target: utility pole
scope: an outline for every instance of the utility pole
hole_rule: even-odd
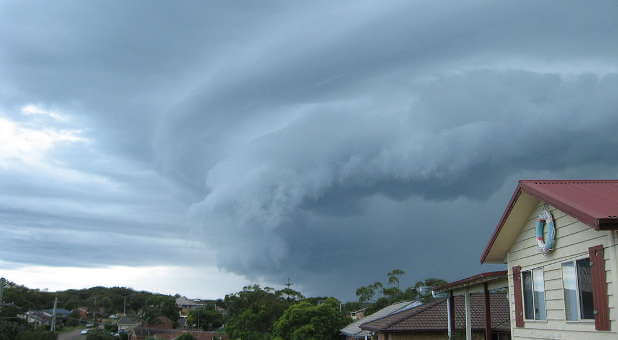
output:
[[[124,295],[124,306],[123,313],[126,317],[126,297],[128,296]]]
[[[6,283],[6,280],[4,278],[0,278],[0,306],[2,306],[3,300],[3,290]]]
[[[287,286],[288,289],[290,289],[290,288],[293,284],[290,279],[289,276],[286,284],[283,285]]]
[[[93,318],[93,324],[96,325],[96,304],[97,306],[96,302],[97,298],[95,295],[94,299],[94,303]]]
[[[56,314],[57,300],[58,300],[56,295],[54,302],[51,322],[50,329],[51,332],[55,332],[56,328],[55,329],[56,318]]]

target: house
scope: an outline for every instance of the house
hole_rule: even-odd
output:
[[[51,323],[52,318],[51,314],[46,313],[42,311],[29,311],[25,313],[25,319],[28,324],[31,324],[37,327],[45,326],[49,326]]]
[[[618,224],[618,180],[524,180],[520,181],[481,256],[481,263],[507,263],[511,324],[512,339],[618,339],[615,307],[618,294],[618,264],[617,260]]]
[[[359,339],[370,339],[374,333],[371,331],[360,329],[360,325],[389,315],[400,311],[415,307],[422,303],[415,301],[405,301],[390,305],[370,315],[356,321],[341,329],[341,333],[346,337],[346,340]]]
[[[363,330],[375,332],[378,340],[431,340],[448,339],[448,326],[447,299],[440,299],[383,317],[360,325]],[[508,333],[510,329],[508,314],[508,301],[505,293],[499,293],[489,295],[492,310],[493,308],[491,322],[495,337],[492,339],[508,339]],[[485,325],[484,308],[485,297],[478,294],[472,296],[470,301],[471,311],[472,339],[484,339],[484,329]],[[455,323],[457,328],[461,330],[465,328],[466,321],[463,295],[454,297],[455,304]],[[499,337],[505,333],[507,337]]]
[[[367,308],[363,308],[358,310],[350,312],[350,316],[352,320],[357,320],[361,319],[365,317],[365,312]]]
[[[79,314],[80,319],[87,319],[88,317],[88,308],[86,307],[78,307],[77,310]]]
[[[140,323],[136,320],[126,316],[124,316],[117,320],[118,331],[129,331],[135,329],[139,324]]]
[[[486,339],[497,340],[510,339],[510,329],[505,326],[510,320],[507,295],[508,287],[507,270],[482,273],[437,287],[434,291],[446,295],[447,317],[447,333],[450,340],[457,334],[462,333],[466,339]],[[463,309],[463,330],[457,328],[456,317],[457,311]],[[483,321],[482,328],[483,334],[479,333],[479,321]],[[463,298],[463,307],[455,302]],[[479,300],[483,302],[479,307]],[[502,303],[496,306],[497,301]]]
[[[183,296],[181,296],[176,299],[176,304],[179,309],[184,310],[198,309],[204,306],[205,306],[205,304],[201,302],[189,299]]]

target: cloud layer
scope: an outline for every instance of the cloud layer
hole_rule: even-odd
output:
[[[0,224],[3,261],[25,265],[102,267],[112,265],[145,266],[218,266],[228,272],[276,284],[291,276],[306,293],[351,297],[355,287],[378,279],[395,266],[409,271],[408,281],[434,276],[451,279],[479,272],[478,257],[518,177],[616,177],[617,162],[612,155],[618,144],[614,131],[618,126],[618,47],[611,38],[618,35],[618,6],[609,0],[592,4],[520,2],[511,4],[464,1],[450,3],[420,2],[390,2],[388,7],[367,0],[344,3],[314,2],[311,6],[274,1],[268,4],[190,3],[160,4],[5,2],[0,11],[0,127],[4,143],[0,148]]]

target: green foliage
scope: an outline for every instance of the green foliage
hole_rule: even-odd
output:
[[[188,324],[193,327],[197,327],[199,325],[200,328],[207,331],[219,329],[224,323],[224,318],[222,314],[216,311],[211,308],[206,307],[199,310],[194,310],[190,311],[187,320]]]
[[[108,332],[116,332],[118,331],[118,327],[117,324],[109,323],[105,323],[104,325],[104,329]]]
[[[87,336],[86,335],[86,340],[115,340],[115,338],[108,333],[110,332],[106,332],[102,330],[97,330],[93,332],[89,332]]]
[[[331,340],[339,339],[339,330],[350,322],[352,322],[339,312],[339,301],[333,298],[329,298],[322,303],[316,305],[306,301],[299,302],[289,307],[277,321],[274,326],[274,331],[275,339],[290,340]]]
[[[152,295],[146,299],[144,307],[142,309],[142,319],[147,321],[148,323],[152,323],[155,319],[160,316],[164,316],[168,318],[175,324],[176,324],[179,317],[179,310],[176,304],[174,296],[156,295]]]
[[[411,286],[402,291],[400,288],[400,277],[406,273],[400,269],[394,269],[387,274],[387,280],[388,286],[386,287],[382,284],[378,282],[370,285],[361,287],[356,290],[356,294],[360,303],[370,303],[381,289],[382,296],[376,300],[373,304],[370,304],[365,312],[365,315],[370,315],[383,308],[394,303],[402,301],[411,301],[418,300],[424,303],[430,302],[435,299],[430,295],[426,296],[420,296],[418,292],[417,288],[423,286],[435,287],[447,283],[446,281],[434,278],[429,278],[422,281],[418,281],[414,286]]]
[[[400,283],[399,277],[405,274],[405,272],[403,270],[399,269],[393,269],[391,272],[387,273],[388,281],[390,285],[395,286],[398,288]]]
[[[273,326],[274,323],[292,303],[288,298],[269,287],[262,288],[258,285],[244,287],[240,292],[226,296],[224,300],[228,315],[225,325],[226,332],[232,339],[255,340],[270,340]]]
[[[0,340],[14,340],[17,336],[19,334],[27,330],[28,330],[28,326],[20,320],[12,321],[8,321],[0,320]]]
[[[25,331],[18,334],[15,338],[15,340],[57,340],[57,334],[48,331],[40,330],[28,330],[30,331]]]
[[[36,310],[52,308],[55,296],[58,296],[58,308],[73,310],[79,307],[87,307],[91,312],[95,307],[95,297],[97,313],[107,314],[118,313],[122,312],[124,307],[124,296],[127,296],[127,313],[132,314],[136,314],[144,308],[151,297],[169,299],[175,301],[174,297],[142,291],[136,291],[129,288],[121,287],[114,287],[110,288],[102,287],[95,287],[77,290],[74,289],[53,293],[41,291],[37,289],[32,289],[10,282],[7,288],[3,290],[3,301],[11,303],[18,307],[21,313],[30,310]],[[175,317],[169,317],[173,314],[162,314],[175,321],[179,313],[174,313]]]
[[[195,336],[194,338],[191,334],[186,333],[182,335],[175,339],[178,340],[195,340]]]
[[[370,284],[371,285],[361,287],[356,290],[356,295],[358,298],[360,303],[365,303],[373,301],[374,298],[377,293],[383,288],[383,284],[379,282],[374,282],[376,283]]]

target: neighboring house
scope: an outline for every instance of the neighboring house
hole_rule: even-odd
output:
[[[178,308],[185,310],[198,309],[204,306],[205,304],[198,301],[192,300],[187,298],[183,296],[176,298],[176,304]]]
[[[429,340],[448,339],[448,326],[447,299],[441,299],[387,316],[373,321],[361,324],[360,328],[367,331],[375,332],[378,340]],[[493,311],[491,321],[495,337],[492,339],[508,339],[508,333],[510,329],[508,314],[508,301],[505,293],[499,294],[490,294],[490,303]],[[476,294],[471,297],[471,309],[472,339],[484,339],[485,318],[484,313],[484,296]],[[456,328],[461,330],[465,328],[464,296],[455,296],[455,320]]]
[[[341,329],[341,333],[345,336],[347,340],[358,339],[370,339],[374,333],[372,331],[364,330],[360,328],[361,324],[375,320],[403,310],[415,307],[422,303],[415,301],[404,301],[406,302],[401,302],[390,305],[370,315],[356,321]]]
[[[357,320],[361,319],[365,317],[365,310],[368,308],[362,308],[362,309],[355,311],[350,312],[350,316],[352,319],[353,320]]]
[[[117,322],[118,330],[129,331],[135,329],[139,324],[140,323],[136,320],[126,316],[122,316]]]
[[[72,312],[72,311],[60,308],[57,308],[55,312],[56,313],[56,317],[57,319],[60,318],[65,319],[69,317]],[[45,310],[42,310],[42,312],[52,315],[53,313],[53,309],[49,309]]]
[[[79,307],[78,309],[77,307],[78,314],[79,312],[80,319],[87,319],[88,317],[88,308],[86,307]]]
[[[25,318],[27,322],[28,323],[33,325],[37,327],[45,326],[49,326],[51,324],[51,320],[52,320],[51,314],[48,314],[42,311],[29,311],[25,313]]]
[[[510,321],[507,295],[508,287],[507,270],[482,273],[437,287],[434,291],[447,296],[447,333],[450,339],[459,333],[467,339],[479,339],[502,340],[510,339],[510,327],[505,327]],[[464,326],[463,331],[456,323],[456,314],[463,308],[464,313],[462,317]],[[463,299],[463,306],[457,306],[456,300]],[[483,323],[480,330],[479,322]],[[503,297],[498,300],[494,297]],[[479,299],[481,302],[479,307]]]
[[[481,257],[481,263],[506,263],[508,267],[509,301],[512,324],[511,334],[513,339],[618,339],[616,319],[615,298],[618,294],[618,267],[617,263],[618,223],[618,181],[614,180],[527,180],[520,181]],[[543,241],[549,241],[547,233],[550,228],[546,225],[539,243],[535,234],[538,216],[543,216],[546,210],[552,215],[556,230],[553,251],[544,253],[540,248]]]

